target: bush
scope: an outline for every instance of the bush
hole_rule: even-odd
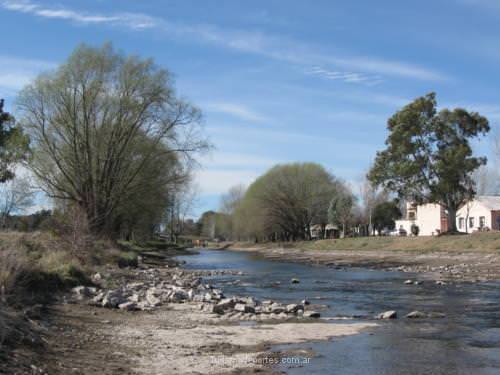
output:
[[[416,224],[412,224],[411,228],[411,232],[414,236],[418,236],[419,234],[419,228]]]

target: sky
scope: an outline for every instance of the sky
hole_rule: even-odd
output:
[[[0,0],[0,27],[2,39],[0,54],[0,97],[6,98],[6,109],[15,113],[15,94],[39,73],[57,67],[81,43],[100,46],[107,41],[124,53],[153,58],[157,64],[173,73],[178,94],[202,109],[205,132],[214,146],[213,151],[201,157],[196,176],[199,196],[193,216],[218,207],[220,195],[236,184],[249,184],[274,164],[295,161],[319,162],[335,175],[356,186],[365,174],[377,151],[383,149],[386,136],[386,120],[396,111],[415,98],[434,91],[441,107],[461,106],[487,116],[494,128],[500,121],[500,0],[423,0],[416,2],[389,0],[369,1],[299,0],[152,0],[146,1],[112,0]],[[474,143],[476,153],[489,154],[489,140]]]

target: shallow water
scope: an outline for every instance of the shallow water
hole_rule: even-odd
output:
[[[244,275],[211,277],[211,282],[224,290],[226,295],[252,296],[261,300],[270,299],[282,302],[297,303],[306,298],[314,304],[326,305],[318,308],[323,317],[370,317],[385,310],[396,310],[401,318],[394,321],[382,321],[380,327],[370,332],[325,342],[278,346],[273,349],[312,348],[318,355],[302,367],[283,366],[282,370],[290,374],[353,374],[373,375],[400,374],[406,375],[435,374],[500,374],[500,283],[469,283],[439,286],[416,275],[406,273],[358,268],[337,269],[329,267],[268,260],[251,253],[210,250],[201,249],[199,255],[178,257],[186,262],[185,268],[212,270],[221,269],[242,270]],[[446,317],[442,319],[406,319],[403,315],[414,310],[445,313]],[[423,285],[404,285],[405,279],[424,280]],[[291,284],[291,278],[300,278],[300,284]]]

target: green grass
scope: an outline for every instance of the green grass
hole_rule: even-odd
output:
[[[444,236],[396,237],[365,237],[321,240],[315,241],[300,241],[292,243],[238,243],[234,245],[235,247],[248,248],[260,248],[262,249],[280,247],[304,250],[336,251],[377,251],[382,250],[416,252],[463,251],[490,251],[497,252],[500,248],[500,232],[488,232],[486,233],[478,233],[466,235]]]

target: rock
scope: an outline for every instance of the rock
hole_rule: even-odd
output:
[[[296,313],[296,314],[298,317],[302,317],[304,314],[304,310],[298,310]]]
[[[435,283],[436,285],[440,285],[441,286],[446,285],[446,282],[445,282],[441,280],[437,280]]]
[[[99,292],[94,298],[93,296],[92,303],[90,304],[96,305],[100,305],[105,295],[105,292]]]
[[[106,307],[110,307],[114,308],[118,306],[120,304],[126,302],[122,294],[119,290],[113,290],[106,292],[102,300],[101,306]]]
[[[91,278],[92,281],[96,283],[97,283],[101,282],[103,278],[101,274],[99,273],[95,273]]]
[[[146,300],[149,305],[153,307],[156,307],[160,305],[161,303],[160,299],[154,295],[152,294],[147,294],[146,296]]]
[[[72,289],[72,291],[77,297],[79,299],[87,298],[92,296],[95,292],[95,288],[91,288],[84,286],[77,286]]]
[[[288,313],[295,313],[299,310],[303,310],[304,309],[303,305],[297,304],[290,304],[286,306],[285,311]]]
[[[239,303],[234,306],[234,310],[239,312],[246,313],[255,313],[255,308],[251,306],[240,303]]]
[[[304,317],[313,318],[320,318],[320,313],[315,311],[305,311],[303,314]]]
[[[422,285],[423,283],[423,281],[416,281],[415,280],[414,285]]]
[[[296,284],[300,283],[300,280],[297,278],[292,278],[291,281],[292,284]]]
[[[138,303],[140,299],[140,296],[136,293],[135,293],[128,297],[128,299],[131,303],[132,302]]]
[[[225,298],[227,299],[223,299],[217,303],[217,306],[225,310],[230,309],[235,307],[236,303],[235,299],[233,298]]]
[[[118,308],[122,310],[129,311],[137,310],[138,308],[137,304],[134,302],[130,302],[130,301],[118,305]]]
[[[270,312],[274,314],[279,314],[285,311],[285,309],[282,305],[275,303],[273,303],[270,307]]]
[[[378,314],[377,318],[380,319],[396,319],[397,317],[397,312],[393,310],[389,310],[391,311],[388,311]]]
[[[306,299],[305,299],[301,301],[301,304],[305,306],[308,305],[310,305],[310,302]]]
[[[420,318],[426,318],[427,316],[428,315],[424,313],[419,311],[412,311],[406,315],[406,318],[413,318],[411,319]]]
[[[405,285],[409,285],[413,284],[413,281],[408,279],[408,281],[407,279],[404,283]]]

